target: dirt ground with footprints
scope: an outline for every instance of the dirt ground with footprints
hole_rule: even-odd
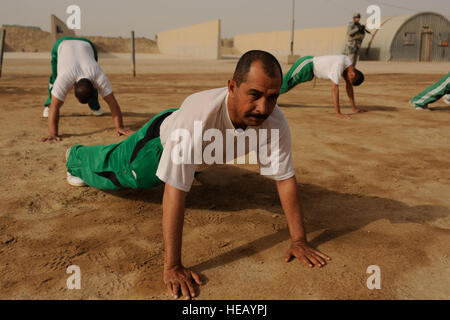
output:
[[[356,89],[357,105],[369,112],[355,115],[349,120],[338,119],[333,113],[330,82],[320,81],[307,83],[280,97],[278,103],[288,120],[292,136],[293,160],[305,215],[308,238],[312,244],[332,258],[326,267],[309,269],[297,261],[285,263],[284,256],[290,242],[286,223],[273,182],[261,177],[256,165],[212,167],[198,176],[188,196],[183,243],[183,263],[199,272],[206,283],[199,291],[201,299],[450,299],[450,107],[441,101],[434,104],[431,111],[415,111],[408,103],[409,99],[448,72],[448,64],[427,66],[411,64],[399,71],[395,65],[360,62],[361,71],[368,70],[365,83]],[[73,144],[108,144],[124,139],[116,136],[106,104],[102,102],[105,113],[102,117],[92,117],[87,106],[77,104],[71,92],[62,110],[60,129],[62,142],[40,143],[39,139],[46,135],[47,121],[41,117],[50,69],[49,59],[6,58],[0,85],[0,160],[0,299],[171,299],[163,284],[162,186],[150,190],[106,192],[91,188],[75,188],[66,184],[65,150]],[[99,61],[110,78],[117,98],[123,110],[126,127],[137,129],[157,113],[169,107],[178,107],[189,94],[206,89],[225,86],[237,60],[226,59],[217,62],[155,59],[151,61],[138,60],[138,74],[135,79],[130,76],[128,59],[110,58]],[[81,290],[68,290],[66,268],[75,264],[81,268]],[[366,285],[369,265],[378,265],[381,271],[381,290],[369,290]],[[344,113],[351,113],[343,84],[340,95]]]

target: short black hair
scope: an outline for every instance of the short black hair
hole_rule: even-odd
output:
[[[362,72],[355,68],[354,70],[355,74],[355,77],[353,78],[352,85],[354,86],[358,86],[362,83],[364,82],[364,74]]]
[[[280,64],[276,58],[271,54],[265,51],[259,50],[251,50],[242,55],[237,64],[236,68],[234,72],[233,79],[239,88],[241,83],[246,82],[247,76],[252,64],[257,61],[261,61],[264,71],[269,77],[276,78],[278,71],[282,82],[283,78],[283,73]]]
[[[95,92],[95,89],[92,83],[89,79],[85,78],[81,79],[76,82],[74,91],[75,95],[80,102],[80,103],[85,104],[89,102],[94,96]]]

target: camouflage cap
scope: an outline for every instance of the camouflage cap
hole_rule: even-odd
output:
[[[361,18],[361,17],[360,13],[356,12],[353,14],[353,18],[357,18],[355,17],[360,18]]]

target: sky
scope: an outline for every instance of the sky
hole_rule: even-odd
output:
[[[131,30],[135,30],[137,36],[143,36],[153,39],[158,32],[189,25],[221,19],[222,38],[232,37],[234,34],[287,30],[291,29],[292,0],[130,0],[126,1],[120,0],[1,0],[0,7],[0,24],[16,24],[41,27],[44,31],[50,31],[50,14],[54,14],[65,22],[70,15],[66,12],[67,7],[74,4],[78,5],[81,10],[81,30],[76,30],[77,35],[93,35],[129,37]],[[300,0],[295,0],[295,25],[297,29],[346,25],[351,19],[353,12],[361,12],[363,19],[368,16],[366,12],[368,5],[378,5],[381,10],[381,18],[397,15],[426,11],[438,12],[450,19],[450,0],[316,0],[312,1]]]

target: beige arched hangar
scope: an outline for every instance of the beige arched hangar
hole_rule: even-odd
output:
[[[445,17],[437,13],[429,12],[391,17],[384,20],[379,30],[374,30],[371,35],[367,34],[362,46],[360,58],[370,60],[397,61],[450,61],[450,49],[449,45],[450,31],[450,21]]]
[[[372,35],[366,34],[360,53],[360,58],[365,60],[400,61],[450,61],[449,37],[450,33],[450,22],[443,16],[437,13],[429,12],[425,12],[416,14],[390,17],[383,20],[379,30],[372,30]],[[346,43],[346,34],[347,26],[340,26],[336,27],[330,27],[295,30],[294,47],[294,53],[302,56],[309,55],[324,55],[343,54]],[[235,35],[234,40],[234,48],[241,53],[254,49],[259,49],[269,51],[281,59],[285,59],[290,52],[290,31],[278,31]]]

